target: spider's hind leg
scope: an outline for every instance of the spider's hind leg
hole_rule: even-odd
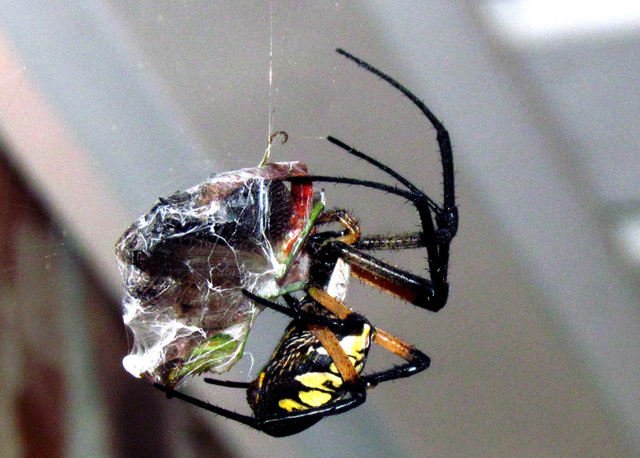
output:
[[[405,360],[406,363],[389,369],[364,376],[359,376],[357,380],[365,383],[366,387],[372,387],[382,382],[411,376],[428,368],[430,364],[430,358],[425,354],[416,348],[389,333],[378,328],[373,328],[367,321],[367,325],[371,326],[371,335],[372,341]],[[345,319],[352,315],[357,316],[366,321],[362,316],[355,313],[345,305],[335,299],[324,291],[316,288],[309,289],[310,296],[324,307],[330,310],[340,318]]]

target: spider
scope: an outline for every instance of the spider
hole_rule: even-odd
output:
[[[458,216],[455,200],[452,150],[448,132],[422,101],[394,79],[367,63],[341,49],[336,49],[339,53],[394,86],[417,106],[436,130],[443,168],[443,206],[439,205],[393,169],[333,137],[327,139],[348,153],[364,160],[393,177],[403,188],[372,181],[341,177],[305,175],[286,178],[292,182],[328,182],[367,187],[399,196],[411,202],[418,212],[422,228],[420,232],[390,236],[374,236],[361,238],[358,224],[344,211],[328,212],[317,220],[316,226],[338,220],[345,228],[340,232],[319,232],[308,236],[304,250],[310,255],[312,263],[304,298],[300,300],[287,293],[282,296],[286,305],[270,301],[244,290],[244,295],[261,305],[290,316],[292,320],[269,362],[256,379],[250,383],[204,378],[207,383],[225,387],[246,389],[248,402],[253,411],[253,416],[244,415],[203,401],[157,383],[154,385],[167,394],[276,437],[292,435],[305,430],[326,416],[336,415],[352,409],[363,403],[368,389],[382,382],[411,376],[427,368],[430,363],[429,357],[409,344],[371,324],[365,317],[353,311],[341,302],[345,287],[331,286],[333,277],[344,277],[349,267],[355,277],[427,310],[438,311],[446,304],[449,290],[447,280],[450,243],[457,232]],[[421,247],[427,248],[429,279],[418,276],[382,261],[365,252],[370,250],[411,249]],[[361,376],[372,341],[406,360],[403,365]]]

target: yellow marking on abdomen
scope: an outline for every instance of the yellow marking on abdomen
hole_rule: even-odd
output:
[[[357,361],[362,359],[364,351],[367,346],[371,329],[369,325],[365,324],[362,333],[358,335],[352,335],[346,336],[340,340],[340,345],[348,356],[353,357]]]
[[[343,383],[342,378],[331,373],[327,372],[309,372],[296,376],[295,379],[303,385],[310,388],[325,389],[334,389],[340,387]]]
[[[297,410],[304,410],[308,409],[308,407],[303,405],[296,401],[292,399],[283,399],[278,402],[279,407],[289,412]]]
[[[261,391],[266,373],[262,372],[259,377],[257,387],[259,389],[255,390],[255,398],[254,403],[256,404],[259,402],[260,396]]]
[[[332,397],[330,393],[325,392],[317,390],[313,390],[309,391],[299,391],[299,398],[306,404],[313,407],[318,407],[323,405],[330,401]]]

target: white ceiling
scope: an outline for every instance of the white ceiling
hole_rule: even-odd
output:
[[[373,390],[366,405],[348,414],[326,420],[302,435],[278,441],[208,415],[241,457],[268,454],[326,455],[329,446],[340,456],[563,455],[625,456],[640,452],[640,313],[633,269],[627,269],[611,237],[618,221],[640,209],[637,113],[640,103],[639,27],[581,33],[518,36],[517,20],[500,12],[521,2],[313,2],[241,2],[85,1],[63,7],[29,0],[0,3],[0,126],[27,174],[115,291],[119,288],[112,245],[128,224],[161,196],[197,183],[211,173],[258,164],[269,131],[284,129],[291,141],[275,150],[279,160],[303,160],[316,172],[362,177],[371,173],[365,165],[345,159],[322,138],[330,133],[396,167],[436,197],[440,181],[433,132],[412,106],[391,88],[332,52],[338,45],[393,75],[419,95],[448,126],[454,143],[462,228],[453,245],[451,268],[452,293],[447,308],[432,315],[356,286],[347,303],[371,317],[373,323],[416,344],[433,358],[432,366],[426,373]],[[331,205],[343,205],[362,217],[366,232],[413,229],[411,213],[376,196],[326,187]],[[249,347],[258,367],[281,331],[282,319],[263,313]],[[224,397],[208,390],[203,394],[215,403]],[[422,259],[393,258],[400,264],[421,263]]]

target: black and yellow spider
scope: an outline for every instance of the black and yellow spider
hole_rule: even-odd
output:
[[[394,170],[333,137],[327,139],[350,154],[365,160],[394,178],[402,187],[351,178],[323,176],[305,176],[286,178],[292,182],[329,182],[368,187],[401,197],[411,202],[419,214],[422,231],[392,236],[360,237],[358,224],[344,211],[327,212],[317,220],[316,232],[309,237],[304,248],[311,258],[312,263],[304,298],[299,300],[289,294],[282,295],[287,305],[275,303],[254,295],[245,290],[244,294],[259,304],[281,312],[293,318],[269,363],[252,383],[227,381],[205,378],[206,383],[227,387],[247,389],[247,398],[254,415],[248,416],[200,400],[160,384],[155,385],[167,394],[274,436],[287,436],[306,429],[325,417],[345,412],[363,403],[366,398],[366,390],[382,382],[410,376],[427,368],[431,362],[424,353],[373,325],[363,316],[354,312],[328,292],[332,275],[342,273],[342,263],[349,265],[354,276],[417,306],[436,312],[446,304],[448,293],[447,275],[450,243],[457,232],[458,216],[455,200],[452,150],[448,133],[442,124],[421,101],[397,81],[368,64],[341,49],[336,49],[339,53],[386,81],[410,99],[428,119],[436,131],[443,168],[443,204],[439,205]],[[365,252],[371,250],[421,248],[427,249],[429,278],[424,278],[389,264]],[[403,365],[361,376],[372,341],[406,360]],[[340,232],[318,232],[320,225],[337,220],[346,228]]]

